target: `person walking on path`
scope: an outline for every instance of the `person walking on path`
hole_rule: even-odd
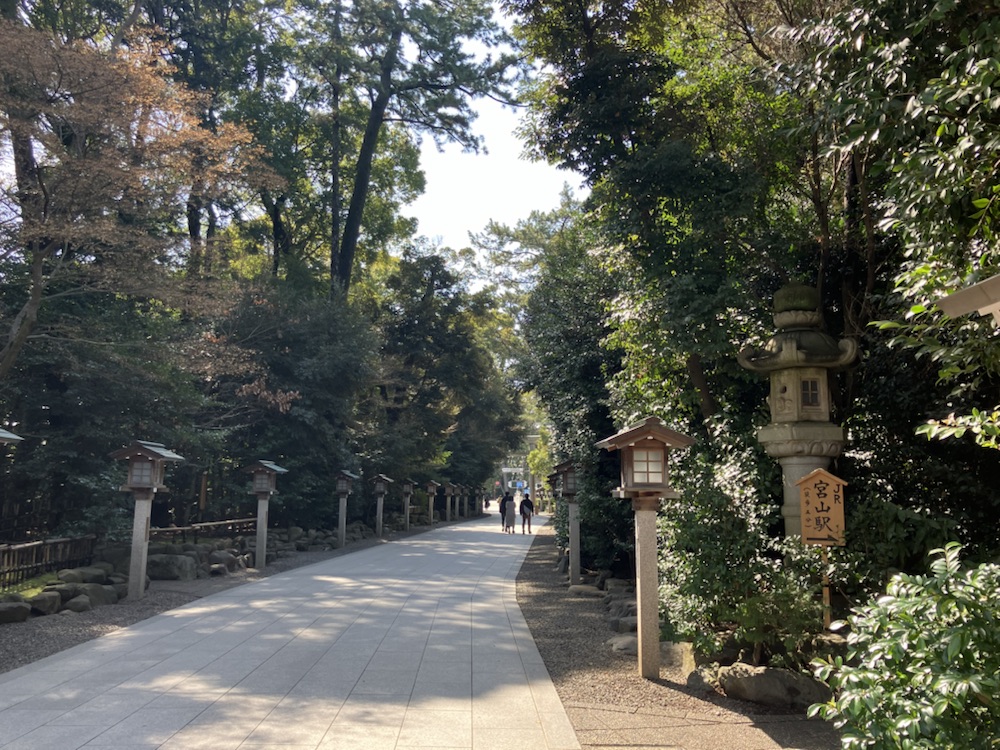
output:
[[[514,498],[510,496],[505,508],[505,531],[511,534],[515,534],[515,517],[517,509],[517,504]]]
[[[507,525],[506,518],[506,512],[508,505],[513,504],[513,499],[509,493],[505,493],[499,503],[499,512],[502,531],[506,532]]]
[[[531,519],[534,512],[534,507],[528,493],[526,491],[520,504],[520,513],[522,520],[522,534],[525,534],[525,524],[527,524],[527,533],[531,533]]]

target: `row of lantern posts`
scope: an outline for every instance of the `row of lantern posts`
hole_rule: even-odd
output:
[[[658,678],[660,666],[656,518],[661,498],[679,497],[668,482],[667,461],[669,450],[690,446],[694,439],[665,427],[655,416],[647,418],[597,443],[597,447],[621,453],[621,484],[612,494],[619,499],[631,500],[635,518],[635,537],[638,657],[639,673],[646,678]],[[128,480],[121,489],[132,493],[136,502],[129,579],[129,596],[137,599],[143,597],[150,528],[151,504],[157,491],[164,488],[163,480],[166,463],[185,460],[162,444],[146,441],[137,442],[111,454],[111,458],[128,460]],[[243,470],[253,475],[252,491],[258,498],[256,567],[265,566],[268,502],[276,490],[276,476],[288,471],[269,460],[258,460]],[[570,583],[580,582],[580,530],[575,471],[570,461],[557,466],[550,479],[559,481],[562,496],[568,505]],[[469,489],[455,484],[430,481],[427,485],[428,515],[433,523],[433,504],[439,488],[443,487],[446,501],[446,521],[459,516],[459,501],[465,501],[464,516],[469,514]],[[338,541],[342,548],[346,540],[347,499],[357,475],[342,469],[335,480],[339,500]],[[392,479],[379,473],[374,481],[377,510],[376,535],[381,537],[384,498]],[[409,529],[410,507],[415,482],[406,479],[402,484],[405,528]],[[0,430],[0,442],[15,442],[21,439],[17,435]],[[482,496],[471,492],[475,503],[482,503]]]
[[[137,441],[111,454],[111,458],[128,461],[127,482],[119,489],[132,493],[135,504],[129,578],[129,596],[138,599],[144,595],[152,502],[156,493],[165,488],[163,480],[166,463],[184,461],[183,457],[157,442]],[[242,469],[252,475],[251,493],[258,499],[256,530],[255,566],[262,569],[266,564],[266,554],[269,500],[276,492],[276,476],[288,471],[272,461],[261,459]],[[430,481],[426,486],[428,497],[427,517],[433,525],[435,499],[439,488],[443,488],[446,505],[446,522],[461,515],[468,516],[470,498],[476,510],[481,514],[483,498],[475,489],[460,485]],[[339,548],[346,545],[347,500],[352,491],[352,484],[361,478],[346,469],[337,473],[335,485],[339,503],[337,539]],[[376,536],[381,538],[383,533],[384,498],[394,480],[383,474],[374,477],[373,486],[376,502]],[[401,482],[404,511],[404,529],[409,531],[412,499],[416,482],[408,479]],[[6,439],[0,433],[0,442],[14,442]]]

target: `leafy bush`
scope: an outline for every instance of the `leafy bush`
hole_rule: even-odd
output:
[[[566,549],[569,545],[569,511],[568,502],[564,499],[560,499],[555,504],[554,512],[551,519],[555,534],[555,542],[558,547]]]
[[[850,626],[848,659],[814,661],[815,673],[833,688],[836,696],[830,703],[813,706],[809,713],[822,716],[842,730],[843,748],[874,748],[878,750],[932,748],[996,748],[1000,743],[1000,608],[995,598],[1000,586],[1000,566],[991,563],[963,571],[960,561],[961,546],[953,542],[935,553],[930,576],[895,575],[889,583],[886,595],[847,618]]]
[[[134,520],[134,504],[129,496],[123,493],[98,495],[90,505],[76,509],[75,513],[69,514],[53,532],[54,536],[79,537],[94,534],[103,540],[110,542],[126,542],[131,540]]]
[[[660,600],[668,637],[689,640],[703,653],[715,652],[728,636],[753,647],[753,658],[757,663],[774,654],[789,654],[795,663],[795,655],[822,627],[822,611],[816,592],[820,581],[819,555],[804,549],[796,540],[778,541],[768,531],[775,518],[775,506],[761,504],[751,489],[745,462],[753,457],[734,448],[728,457],[691,457],[679,498],[665,501],[661,515]]]

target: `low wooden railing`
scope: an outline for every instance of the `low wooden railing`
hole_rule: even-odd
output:
[[[199,536],[215,536],[221,534],[232,534],[255,532],[257,519],[254,517],[210,522],[197,523],[182,527],[159,527],[150,529],[150,539],[156,538],[173,537],[180,535],[181,540],[187,542],[190,534],[191,541],[197,542]]]
[[[25,581],[50,571],[89,564],[92,560],[96,538],[95,534],[82,537],[49,539],[40,541],[9,544],[0,544],[0,590],[13,589]]]

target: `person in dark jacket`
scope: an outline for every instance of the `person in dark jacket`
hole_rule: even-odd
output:
[[[527,533],[531,533],[531,519],[534,512],[534,507],[527,492],[524,495],[519,508],[522,521],[522,534],[525,534],[525,523],[527,526]]]
[[[508,491],[503,496],[499,504],[499,512],[502,531],[506,531],[506,522],[505,520],[507,504],[514,501]]]

